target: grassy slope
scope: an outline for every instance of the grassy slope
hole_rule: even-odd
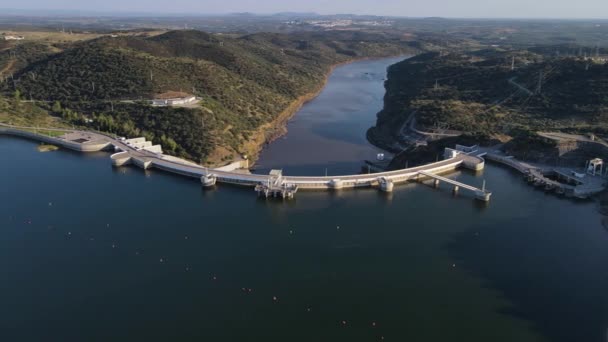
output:
[[[178,145],[170,152],[196,160],[206,158],[214,161],[238,153],[254,154],[263,140],[259,138],[261,127],[271,130],[271,124],[296,102],[319,89],[332,65],[361,57],[394,55],[414,50],[411,43],[377,35],[354,33],[257,34],[234,38],[194,31],[174,31],[148,38],[140,37],[101,38],[67,45],[61,52],[54,54],[31,52],[29,61],[18,67],[15,73],[17,79],[16,88],[27,98],[49,101],[47,110],[55,100],[76,113],[56,112],[76,123],[82,122],[83,114],[95,119],[94,127],[125,135],[144,134],[159,143],[171,138]],[[125,104],[117,101],[147,98],[167,90],[181,90],[192,92],[203,98],[202,107],[195,109],[151,108],[137,103]],[[4,95],[9,96],[15,90],[9,82],[4,82]]]

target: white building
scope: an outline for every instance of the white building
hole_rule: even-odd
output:
[[[175,106],[186,105],[196,103],[197,99],[194,95],[178,92],[168,92],[166,93],[160,94],[153,99],[150,103],[154,106]]]
[[[5,40],[23,40],[26,39],[22,36],[6,35],[4,37]]]

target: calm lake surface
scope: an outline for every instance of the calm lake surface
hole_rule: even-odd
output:
[[[384,86],[388,66],[403,60],[405,56],[385,59],[363,61],[346,65],[336,68],[330,77],[326,86],[316,99],[306,104],[302,108],[287,124],[288,134],[268,145],[262,152],[256,164],[256,173],[267,173],[272,169],[282,169],[286,175],[326,175],[341,175],[361,172],[365,160],[376,161],[377,153],[385,153],[388,161],[390,154],[370,144],[366,138],[366,131],[376,123],[376,114],[383,108]]]
[[[477,186],[485,179],[494,196],[488,206],[477,203],[464,192],[455,198],[447,188],[436,189],[420,184],[399,185],[390,196],[373,189],[333,192],[300,192],[292,202],[258,200],[252,189],[218,185],[216,190],[204,191],[197,180],[133,168],[112,168],[107,153],[87,155],[62,150],[40,154],[33,142],[0,136],[0,341],[509,341],[550,341],[605,342],[608,328],[608,232],[603,228],[596,203],[567,201],[529,187],[518,174],[490,164],[481,175],[463,171],[448,176]],[[334,159],[357,168],[361,159],[376,152],[365,145],[364,136],[348,138],[347,130],[319,132],[318,119],[311,113],[292,121],[287,139],[278,141],[276,146],[290,142],[295,134],[312,137],[309,146],[341,146],[316,165],[314,157],[298,160],[286,158],[281,165],[295,173],[326,166],[334,171]],[[371,73],[378,73],[394,60],[355,63],[336,70],[336,75],[358,74],[369,65]],[[282,155],[278,148],[275,160],[272,144],[262,159],[264,166],[274,166]],[[370,93],[381,93],[382,74],[369,80]],[[365,109],[336,101],[335,107],[361,114]],[[357,114],[356,122],[343,125],[365,131]],[[371,123],[377,109],[369,111]],[[349,154],[351,159],[332,158]],[[360,145],[362,152],[350,153]]]

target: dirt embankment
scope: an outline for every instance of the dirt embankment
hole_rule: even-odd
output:
[[[0,70],[0,74],[9,73],[10,73],[13,71],[12,69],[16,62],[16,60],[12,59],[7,63],[7,65]]]
[[[300,96],[278,115],[276,119],[259,127],[243,145],[242,150],[247,153],[252,164],[256,161],[265,144],[270,143],[287,133],[287,129],[286,126],[288,122],[301,108],[305,104],[318,96],[325,86],[329,74],[328,74],[325,81],[313,92]]]
[[[247,155],[251,166],[255,163],[261,151],[265,145],[279,138],[288,132],[286,126],[291,118],[301,109],[303,105],[317,97],[324,88],[334,68],[344,63],[333,65],[326,74],[323,82],[312,92],[303,95],[297,98],[290,104],[272,121],[262,125],[256,129],[240,147],[240,151]],[[224,160],[228,156],[233,156],[236,152],[223,146],[217,146],[208,159],[210,163],[208,166],[222,165],[228,163]]]

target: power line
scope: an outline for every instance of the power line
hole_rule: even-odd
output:
[[[543,70],[542,69],[539,73],[538,86],[537,84],[536,94],[540,94],[542,90],[543,72]]]

